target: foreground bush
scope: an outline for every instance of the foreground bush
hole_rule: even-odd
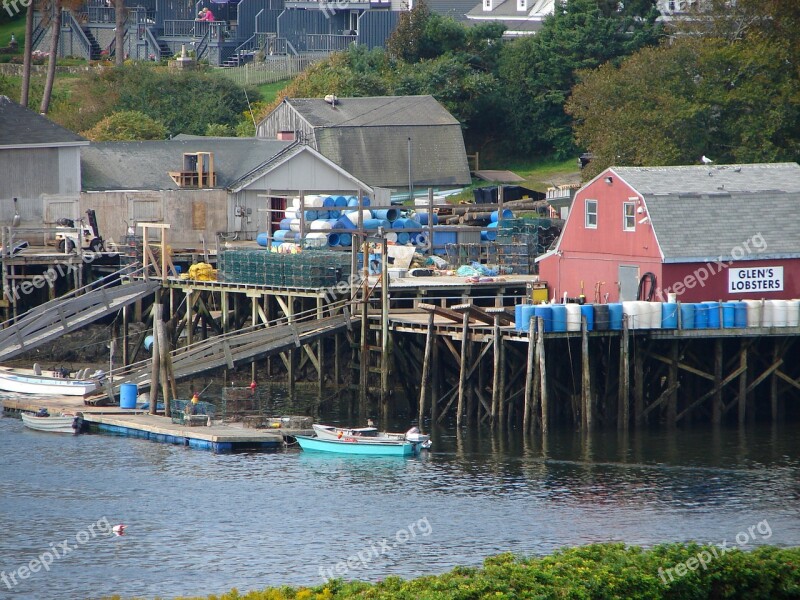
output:
[[[509,552],[487,559],[482,568],[457,568],[446,574],[422,577],[407,581],[392,576],[376,584],[335,580],[314,588],[276,588],[240,594],[235,590],[220,596],[210,595],[206,600],[328,600],[357,598],[383,600],[493,599],[498,600],[534,599],[661,599],[680,600],[723,599],[774,600],[800,598],[800,548],[788,549],[764,546],[747,553],[735,548],[722,553],[718,547],[693,544],[662,545],[648,550],[616,544],[599,544],[560,551],[545,557],[516,557]]]

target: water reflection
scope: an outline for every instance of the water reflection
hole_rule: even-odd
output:
[[[718,429],[578,433],[552,430],[547,436],[495,435],[488,429],[433,429],[434,451],[410,458],[336,456],[292,450],[218,455],[139,440],[101,436],[62,437],[25,430],[19,420],[0,418],[0,569],[12,570],[44,551],[50,543],[66,539],[102,517],[128,524],[128,536],[95,538],[53,567],[9,591],[0,587],[0,597],[46,599],[117,594],[148,597],[219,593],[235,586],[240,589],[321,582],[319,572],[425,517],[431,523],[432,535],[416,539],[349,573],[347,577],[374,580],[395,574],[406,577],[446,570],[458,564],[479,565],[483,557],[500,552],[545,553],[566,545],[614,540],[643,545],[691,539],[717,543],[766,518],[775,532],[769,542],[788,545],[800,544],[800,518],[795,507],[800,495],[799,440],[784,428]]]

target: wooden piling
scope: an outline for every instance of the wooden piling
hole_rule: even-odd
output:
[[[667,422],[670,427],[675,426],[677,422],[677,404],[678,382],[679,354],[679,340],[671,340],[671,347],[670,362],[668,374],[668,386],[669,392],[667,400]]]
[[[493,336],[493,368],[491,413],[490,417],[492,425],[497,424],[498,414],[501,422],[503,412],[501,406],[502,401],[501,397],[502,393],[500,386],[501,356],[499,315],[494,315]]]
[[[419,399],[418,422],[418,427],[422,430],[423,421],[425,412],[425,405],[426,395],[430,382],[430,366],[434,334],[434,312],[428,314],[428,324],[426,336]]]
[[[633,394],[634,406],[634,422],[636,427],[640,427],[643,423],[644,419],[644,357],[645,353],[642,345],[643,341],[640,341],[634,353],[634,390]]]
[[[773,423],[777,423],[779,419],[779,414],[778,379],[776,372],[774,372],[770,377],[770,398],[771,418]],[[780,355],[779,340],[776,338],[772,340],[773,347],[772,358],[772,365],[776,364],[780,359]]]
[[[582,335],[581,342],[582,368],[581,401],[582,399],[582,427],[584,431],[590,431],[592,428],[592,395],[590,371],[589,339],[588,334],[588,326],[586,316],[581,316],[581,322]]]
[[[714,391],[712,403],[712,425],[721,425],[722,416],[724,407],[723,402],[723,391],[722,387],[723,371],[723,341],[720,337],[714,340]]]
[[[746,420],[747,386],[748,347],[747,340],[742,339],[740,349],[740,368],[742,371],[739,377],[739,387],[737,403],[738,409],[738,422],[740,426],[744,425]]]
[[[163,308],[160,302],[156,302],[153,307],[153,344],[151,348],[152,358],[150,388],[150,415],[157,415],[157,406],[160,369],[159,337],[157,334],[157,328],[156,323],[162,319]],[[159,295],[156,294],[156,300]]]
[[[529,323],[525,385],[524,397],[523,424],[523,430],[526,434],[531,428],[531,415],[533,403],[533,387],[534,365],[536,336],[535,331],[536,325],[532,316]]]
[[[547,377],[546,372],[546,361],[544,341],[544,319],[538,316],[537,323],[536,349],[538,358],[540,386],[541,424],[543,434],[548,432],[548,413],[549,409]]]
[[[618,401],[617,422],[618,429],[623,429],[627,427],[629,410],[630,387],[629,338],[629,325],[627,317],[624,317],[620,345],[620,360],[619,383]]]
[[[469,311],[465,311],[463,315],[462,334],[462,342],[460,356],[458,396],[456,422],[457,427],[461,427],[464,410],[466,375],[469,368],[467,360],[468,337],[469,333]]]

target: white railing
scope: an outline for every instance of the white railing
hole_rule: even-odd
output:
[[[302,56],[283,56],[272,58],[264,62],[254,63],[248,63],[242,66],[221,69],[222,73],[240,85],[259,85],[269,83],[274,83],[290,79],[301,73],[309,66],[321,59]]]

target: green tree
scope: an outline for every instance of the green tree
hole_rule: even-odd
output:
[[[431,14],[430,10],[424,0],[418,0],[410,11],[401,12],[396,28],[387,41],[386,48],[390,55],[396,59],[412,63],[418,61],[421,57],[422,43],[425,38],[425,33]]]
[[[504,48],[500,61],[499,74],[504,90],[506,121],[509,142],[512,150],[541,154],[554,154],[561,159],[575,153],[571,123],[563,108],[576,81],[576,72],[580,69],[594,68],[608,61],[626,56],[646,45],[656,43],[658,29],[654,23],[654,15],[644,18],[617,12],[607,16],[602,13],[596,0],[570,0],[564,5],[556,4],[556,10],[553,16],[546,19],[540,32],[534,36],[513,41]]]
[[[143,113],[136,111],[121,111],[112,114],[102,120],[89,130],[80,133],[94,142],[113,141],[160,140],[165,138],[167,131],[164,125]]]
[[[215,123],[213,124],[208,124],[204,133],[205,136],[214,137],[234,137],[234,128],[229,125],[219,124]]]

